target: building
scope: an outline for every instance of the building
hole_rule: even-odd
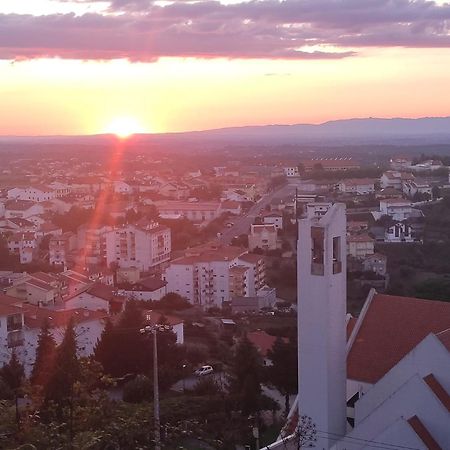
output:
[[[157,201],[155,203],[161,218],[168,217],[181,216],[195,223],[206,224],[219,217],[221,213],[221,204],[218,202],[189,202],[167,201]]]
[[[343,193],[353,194],[358,195],[364,195],[376,192],[375,191],[375,187],[373,179],[361,178],[362,179],[355,178],[357,179],[346,179],[341,181],[338,185],[339,190]]]
[[[171,233],[168,227],[159,225],[158,223],[153,222],[139,225],[126,225],[115,229],[106,233],[106,262],[109,268],[110,264],[115,264],[121,268],[125,268],[136,267],[142,271],[147,271],[170,260],[171,246]]]
[[[67,232],[60,236],[56,235],[51,237],[49,243],[49,263],[52,265],[59,265],[67,268],[68,263],[71,258],[72,251],[76,250],[77,238],[75,234],[71,232]]]
[[[263,216],[263,224],[266,225],[274,225],[277,230],[282,230],[283,228],[283,218],[282,214],[275,212],[271,212],[266,214]]]
[[[374,254],[374,244],[375,240],[366,233],[364,234],[354,235],[347,237],[347,254],[355,258],[361,259]]]
[[[432,187],[428,183],[424,182],[420,182],[416,180],[417,181],[405,181],[402,185],[402,190],[405,195],[412,199],[416,194],[424,195],[431,199],[432,197]]]
[[[9,296],[14,297],[24,302],[39,306],[48,307],[54,306],[59,297],[60,292],[59,287],[58,280],[49,275],[38,272],[34,274],[26,274],[22,277],[14,280],[13,285],[6,290],[6,294]]]
[[[379,253],[375,253],[368,256],[362,261],[363,270],[367,272],[373,272],[380,276],[385,277],[387,273],[387,257],[384,255]]]
[[[380,180],[380,184],[382,188],[392,188],[402,190],[402,185],[404,182],[413,181],[414,179],[414,174],[407,172],[391,171],[387,171],[382,174]]]
[[[10,200],[5,203],[5,219],[13,218],[28,219],[34,216],[38,215],[43,214],[44,210],[42,206],[37,203],[27,200]]]
[[[110,226],[94,227],[83,225],[77,229],[77,246],[80,251],[79,262],[83,267],[93,264],[101,265],[106,263],[106,237],[107,233],[114,229]]]
[[[386,228],[385,233],[385,242],[414,242],[414,238],[412,232],[412,226],[405,221],[402,222],[396,222]]]
[[[297,166],[292,166],[290,167],[284,167],[283,170],[285,176],[290,177],[298,177],[299,175],[299,170]]]
[[[252,251],[258,248],[262,250],[268,251],[277,249],[277,229],[275,225],[258,225],[252,224],[248,238],[249,244],[249,250]]]
[[[261,288],[264,281],[264,266],[259,255],[248,255],[245,249],[230,246],[226,247],[207,246],[191,249],[187,255],[172,261],[164,274],[164,278],[167,283],[167,292],[174,292],[186,298],[190,303],[204,307],[222,307],[224,302],[229,302],[234,296],[247,297],[256,295],[257,290]]]
[[[307,160],[303,160],[299,163],[304,168],[307,173],[314,170],[323,170],[326,172],[334,172],[358,169],[360,168],[360,164],[351,158],[344,158],[328,158]]]
[[[40,186],[32,186],[25,188],[14,188],[9,190],[7,194],[8,199],[12,199],[30,201],[38,203],[44,202],[52,200],[56,197],[55,192],[51,187],[42,185]]]
[[[158,301],[162,299],[167,293],[167,282],[157,277],[150,277],[140,280],[139,280],[132,284],[127,284],[120,286],[119,294],[131,299],[137,300],[154,301]]]
[[[37,254],[38,248],[38,240],[35,232],[30,231],[28,232],[17,232],[8,237],[7,242],[9,253],[19,256],[19,260],[21,264],[26,264],[31,263]]]
[[[345,321],[346,307],[346,221],[345,204],[335,204],[330,206],[327,212],[321,217],[309,217],[299,220],[299,234],[297,256],[298,284],[298,332],[299,354],[299,414],[311,417],[317,428],[341,437],[346,431],[346,369],[345,365],[346,349]],[[330,448],[334,441],[321,434],[316,447]]]
[[[410,200],[398,199],[388,199],[380,200],[379,213],[380,217],[384,215],[390,216],[393,220],[400,221],[414,217],[418,217],[422,215],[421,211],[413,208]]]
[[[256,331],[248,332],[246,336],[250,342],[254,345],[263,359],[264,366],[271,366],[272,362],[269,356],[269,351],[271,351],[275,342],[277,338],[276,336],[273,336],[261,330]],[[288,339],[283,336],[282,340],[287,343]]]

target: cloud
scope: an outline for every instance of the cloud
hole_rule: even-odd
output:
[[[416,0],[256,0],[225,5],[217,1],[197,1],[179,0],[164,4],[150,0],[110,0],[108,14],[56,14],[44,16],[9,14],[0,15],[0,59],[21,59],[47,57],[83,59],[108,59],[127,58],[133,61],[154,61],[162,57],[303,59],[333,59],[354,56],[359,49],[366,47],[450,47],[450,4],[438,6],[434,1]],[[94,3],[94,1],[78,0],[78,3]]]

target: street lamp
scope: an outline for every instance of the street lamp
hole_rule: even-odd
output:
[[[150,332],[153,336],[153,386],[154,406],[155,450],[161,450],[160,416],[159,397],[158,374],[158,367],[157,344],[157,333],[171,331],[172,327],[169,325],[156,324],[154,325],[148,325],[140,329],[140,334],[147,334],[147,336]],[[147,315],[147,320],[151,320],[150,319]]]

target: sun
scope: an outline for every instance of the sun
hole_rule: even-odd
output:
[[[134,134],[141,133],[145,133],[146,131],[142,126],[135,118],[131,117],[117,117],[111,121],[104,131],[107,133],[114,134],[120,138],[124,139],[129,137]]]

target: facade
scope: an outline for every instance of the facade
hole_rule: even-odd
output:
[[[363,270],[369,272],[373,272],[380,276],[385,277],[387,272],[387,257],[384,255],[379,253],[375,253],[366,257],[362,262],[363,266]]]
[[[410,200],[396,199],[387,199],[383,200],[380,200],[380,212],[381,216],[386,215],[390,216],[394,220],[401,221],[415,216],[420,215],[420,211],[412,208]]]
[[[292,167],[287,167],[283,168],[283,173],[284,171],[285,176],[290,177],[298,177],[299,175],[299,171],[297,166],[290,166]]]
[[[368,179],[347,179],[341,181],[338,186],[339,190],[343,193],[347,193],[351,194],[362,195],[373,193],[375,192],[374,180]]]
[[[346,225],[345,204],[333,204],[322,217],[308,217],[299,221],[299,233],[297,257],[298,283],[298,300],[299,390],[299,414],[311,417],[317,428],[339,436],[346,433],[346,369],[345,364],[346,346],[345,325],[346,302]],[[320,435],[317,445],[320,448],[330,448],[334,442],[328,435]]]
[[[167,293],[167,282],[156,277],[150,277],[145,279],[137,281],[136,283],[127,285],[119,290],[119,294],[124,296],[127,298],[131,298],[135,300],[158,301],[162,299]]]
[[[43,214],[44,210],[42,206],[37,203],[27,200],[10,200],[5,203],[5,219],[12,218],[28,219],[37,215]]]
[[[168,217],[181,216],[195,223],[206,224],[219,217],[221,213],[220,203],[216,202],[187,202],[167,201],[161,202],[159,201],[155,203],[161,217]]]
[[[50,187],[46,186],[32,186],[25,188],[14,188],[8,191],[7,195],[9,199],[13,199],[20,200],[30,201],[39,203],[49,201],[56,197],[54,190]]]
[[[142,271],[147,271],[170,260],[171,246],[171,234],[169,228],[155,223],[150,223],[144,226],[126,225],[122,227],[114,229],[106,234],[106,262],[108,266],[115,262],[119,268],[125,268],[136,267]]]
[[[361,234],[347,237],[347,254],[352,257],[360,259],[368,256],[374,254],[374,242],[376,241],[367,234]]]
[[[214,306],[221,307],[224,302],[229,302],[235,296],[254,296],[264,279],[263,266],[259,258],[251,259],[243,248],[231,247],[223,247],[200,249],[196,252],[193,248],[189,255],[173,260],[164,273],[164,278],[167,283],[167,292],[174,292],[186,298],[191,303],[205,308]]]
[[[417,181],[408,181],[403,183],[402,187],[403,193],[412,199],[416,194],[428,195],[430,200],[432,197],[432,187],[427,183],[421,183]]]
[[[414,181],[414,176],[412,173],[395,171],[387,171],[382,174],[380,180],[380,184],[383,189],[388,188],[393,188],[398,190],[402,190],[402,186],[404,182]]]
[[[396,223],[388,227],[385,232],[385,242],[414,242],[414,238],[412,234],[412,229],[411,225],[406,222],[396,222]]]
[[[83,267],[92,264],[96,264],[100,265],[106,263],[106,234],[113,229],[111,226],[104,226],[96,228],[85,226],[80,226],[77,231],[77,246],[80,251],[80,262]]]
[[[264,215],[263,218],[263,224],[266,225],[274,225],[277,230],[282,230],[283,228],[283,218],[282,214],[274,212],[273,213],[269,213]]]
[[[9,253],[14,254],[19,256],[19,260],[21,264],[26,264],[31,263],[36,255],[38,248],[38,240],[35,232],[17,232],[8,237],[8,242],[7,242]]]
[[[77,241],[75,233],[67,232],[60,236],[56,235],[51,237],[49,243],[49,263],[52,265],[59,265],[65,267],[67,267],[71,254],[76,248],[76,243]]]
[[[250,252],[257,248],[268,251],[277,249],[277,229],[275,225],[256,225],[252,224],[248,238]]]

